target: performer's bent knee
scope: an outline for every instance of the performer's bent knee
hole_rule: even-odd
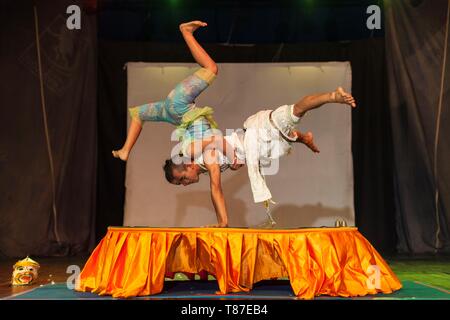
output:
[[[215,80],[218,70],[216,65],[215,70],[211,66],[210,70],[209,68],[202,68],[195,72],[194,75],[203,80],[209,85]]]
[[[218,72],[218,68],[216,64],[215,64],[211,66],[208,66],[207,69],[209,70],[217,76]]]
[[[303,100],[302,100],[293,105],[293,113],[295,116],[299,117],[303,116],[306,111],[305,105]]]
[[[142,120],[139,115],[139,107],[132,107],[128,109],[130,114],[131,119],[137,122],[142,125]]]

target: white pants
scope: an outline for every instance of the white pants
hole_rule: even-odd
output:
[[[255,202],[261,202],[271,199],[271,194],[265,182],[263,175],[272,175],[277,173],[279,168],[279,158],[289,153],[291,149],[291,142],[286,141],[281,135],[281,131],[287,138],[298,121],[292,117],[292,111],[293,105],[285,105],[273,110],[266,110],[260,111],[250,117],[245,121],[244,126],[246,130],[244,140],[244,147],[249,178]],[[271,123],[270,118],[272,112],[272,119],[274,124]]]

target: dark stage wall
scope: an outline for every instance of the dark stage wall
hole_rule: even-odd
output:
[[[356,225],[360,230],[377,249],[383,252],[393,252],[396,243],[393,196],[392,150],[389,111],[387,100],[384,43],[384,39],[373,39],[346,43],[300,44],[236,46],[226,46],[206,43],[205,48],[217,62],[277,62],[350,61],[352,66],[352,91],[358,102],[358,107],[352,112],[352,143],[354,163]],[[111,150],[122,145],[126,136],[127,120],[127,93],[126,72],[123,68],[127,61],[168,62],[193,62],[192,57],[183,43],[173,44],[99,42],[99,83],[98,126],[99,130],[98,157],[98,179],[97,200],[98,210],[96,230],[98,241],[106,232],[107,225],[122,225],[125,191],[124,183],[125,175],[125,164],[111,157]]]
[[[402,252],[427,253],[450,253],[450,247],[450,110],[450,57],[448,21],[450,13],[450,2],[446,0],[426,1],[391,1],[386,8],[386,47],[389,59],[387,60],[393,136],[394,152],[395,191],[397,230],[399,236],[398,249]]]
[[[0,86],[0,220],[0,256],[21,257],[25,256],[68,255],[92,249],[95,243],[94,228],[96,193],[96,173],[97,131],[96,108],[97,64],[96,41],[97,37],[95,16],[82,15],[82,30],[70,30],[66,28],[66,8],[72,4],[80,4],[81,1],[36,1],[40,39],[45,101],[45,111],[42,106],[37,55],[33,1],[2,1],[0,5],[0,64],[1,75]],[[44,119],[47,121],[48,136],[47,140]],[[53,178],[50,164],[53,163]]]

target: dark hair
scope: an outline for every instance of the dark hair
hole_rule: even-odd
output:
[[[163,168],[165,175],[166,180],[171,184],[174,179],[173,173],[174,165],[172,159],[166,159]]]
[[[175,178],[173,174],[173,172],[175,169],[179,170],[183,169],[184,165],[183,164],[179,165],[175,164],[172,160],[173,159],[166,159],[163,168],[165,175],[166,180],[170,183],[173,183],[173,181]]]

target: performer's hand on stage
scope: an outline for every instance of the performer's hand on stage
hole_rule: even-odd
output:
[[[304,144],[315,153],[320,153],[320,152],[316,145],[314,144],[313,139],[313,134],[310,132],[305,133],[307,134],[302,134],[302,133],[298,131],[294,131],[294,133],[297,137],[297,142],[303,143]]]
[[[181,32],[185,32],[192,33],[200,27],[206,27],[207,25],[207,23],[200,21],[196,20],[196,21],[187,22],[187,23],[180,24],[179,28]]]

